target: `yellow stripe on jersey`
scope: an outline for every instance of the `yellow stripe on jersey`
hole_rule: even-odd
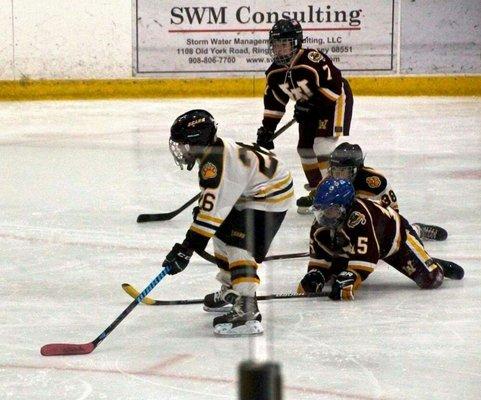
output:
[[[198,214],[196,218],[197,219],[201,221],[205,221],[212,222],[216,225],[221,225],[224,220],[222,219],[210,216],[201,212],[201,213]]]
[[[334,137],[340,137],[343,132],[344,119],[345,109],[345,100],[344,89],[341,96],[337,99],[335,110],[335,116]]]
[[[370,262],[358,261],[349,261],[347,270],[360,271],[362,271],[370,273],[374,271],[376,264]]]
[[[421,261],[422,261],[425,266],[427,261],[431,258],[422,245],[417,239],[408,232],[407,233],[406,242],[408,246]],[[437,266],[434,262],[430,267],[425,267],[430,271],[434,270]]]
[[[250,260],[237,260],[239,261],[235,261],[229,264],[229,268],[231,269],[241,267],[252,267],[256,269],[258,268],[258,264],[254,261]]]
[[[191,230],[194,232],[206,237],[211,238],[214,236],[214,233],[209,232],[202,229],[197,226],[194,225],[196,224],[192,224],[190,227],[190,231]]]
[[[256,195],[260,195],[260,194],[264,195],[282,186],[284,186],[291,182],[291,178],[292,180],[290,172],[287,177],[284,179],[274,184],[268,186],[264,188],[257,191],[256,194]]]

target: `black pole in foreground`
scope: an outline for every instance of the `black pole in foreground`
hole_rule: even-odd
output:
[[[282,400],[282,382],[279,364],[272,362],[266,362],[244,361],[239,365],[239,400]]]

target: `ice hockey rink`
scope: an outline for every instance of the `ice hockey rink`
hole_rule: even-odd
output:
[[[91,354],[82,356],[42,357],[39,351],[43,344],[55,342],[84,343],[95,339],[132,301],[120,287],[125,281],[142,290],[159,272],[165,256],[177,240],[181,242],[192,218],[188,209],[169,222],[136,224],[137,214],[173,211],[198,192],[196,172],[180,171],[168,151],[169,128],[176,115],[193,108],[209,109],[219,123],[219,135],[253,142],[263,111],[261,98],[118,101],[15,102],[0,103],[1,254],[0,399],[42,399],[204,400],[237,398],[237,370],[239,362],[251,358],[280,362],[286,400],[331,399],[373,400],[436,399],[479,399],[481,395],[481,127],[481,99],[464,97],[356,97],[350,141],[362,145],[367,164],[385,173],[398,195],[401,213],[411,221],[441,224],[450,233],[447,242],[426,242],[426,249],[434,256],[455,261],[467,271],[463,281],[445,281],[440,289],[426,292],[383,262],[357,292],[355,302],[333,302],[326,298],[259,301],[266,333],[256,338],[218,338],[212,334],[212,316],[198,305],[158,306],[139,305]],[[161,299],[201,298],[218,287],[214,266],[194,255],[188,268],[181,274],[163,279],[149,296]],[[294,292],[306,268],[307,259],[266,262],[262,267],[260,294]],[[298,215],[293,204],[269,254],[307,251],[311,217]],[[292,170],[297,197],[304,194],[304,179],[296,151],[297,129],[294,125],[276,140],[276,153]],[[290,110],[281,124],[290,118]]]

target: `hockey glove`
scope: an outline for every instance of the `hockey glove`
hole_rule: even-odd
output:
[[[354,300],[354,291],[357,287],[356,283],[358,276],[354,272],[348,271],[342,271],[337,277],[334,283],[333,283],[331,292],[328,297],[333,300]]]
[[[197,218],[197,214],[198,215],[200,211],[200,207],[199,206],[195,206],[192,211],[192,215],[194,220]]]
[[[193,250],[181,244],[176,243],[172,249],[168,254],[162,265],[163,268],[170,267],[169,274],[173,275],[183,271],[187,266],[193,253]]]
[[[311,100],[307,100],[305,101],[297,101],[294,107],[294,119],[299,123],[305,123],[316,118],[316,104]]]
[[[257,144],[262,147],[268,150],[270,150],[274,149],[274,132],[262,126],[258,129],[257,134]]]
[[[325,283],[325,279],[324,274],[320,271],[316,269],[312,269],[304,276],[299,284],[297,291],[298,293],[315,294],[319,294],[321,293]]]

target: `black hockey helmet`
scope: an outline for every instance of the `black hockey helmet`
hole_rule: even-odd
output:
[[[171,127],[171,132],[169,142],[169,147],[176,163],[182,169],[185,164],[188,170],[192,169],[197,158],[201,156],[207,146],[211,145],[216,140],[217,124],[212,115],[207,111],[200,109],[196,109],[187,112],[177,117]]]
[[[300,23],[294,19],[285,18],[279,20],[274,24],[269,33],[269,49],[274,62],[280,65],[288,65],[292,59],[302,46],[303,38],[303,32]],[[281,47],[287,44],[290,44],[290,50],[285,50]]]
[[[352,144],[345,142],[337,146],[330,155],[329,160],[330,166],[329,168],[331,177],[338,179],[345,179],[353,181],[360,167],[362,167],[364,163],[364,158],[362,150],[360,146],[356,144]]]

